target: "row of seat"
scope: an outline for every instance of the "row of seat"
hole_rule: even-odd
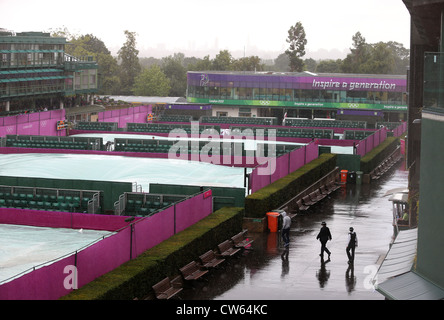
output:
[[[79,130],[83,130],[102,131],[113,131],[117,130],[118,126],[118,124],[117,123],[97,122],[80,122],[76,124],[76,129]]]
[[[153,124],[155,125],[148,125],[132,126],[127,128],[128,133],[129,132],[133,132],[162,133],[170,134],[173,130],[179,131],[177,130],[181,130],[180,132],[184,131],[187,135],[192,133],[191,129],[191,125],[189,126],[175,126],[177,127],[170,125],[157,125]],[[199,134],[202,134],[207,128],[203,127],[199,127]],[[216,129],[218,133],[221,130]]]
[[[61,196],[33,194],[0,193],[0,207],[16,208],[37,210],[54,211],[77,212],[82,212],[87,211],[88,207],[89,198],[85,197],[81,198],[76,196]]]
[[[163,202],[157,201],[146,201],[144,204],[142,200],[134,200],[130,199],[126,201],[125,210],[125,215],[132,216],[145,216],[150,215],[154,213],[171,205],[173,203],[164,201]]]
[[[325,184],[322,184],[319,188],[315,188],[301,198],[297,200],[296,205],[297,203],[297,208],[299,212],[303,212],[309,209],[309,208],[325,198],[330,194],[340,188],[340,185],[336,184],[334,180],[331,180]]]
[[[193,119],[192,118],[191,116],[183,115],[161,115],[158,120],[158,121],[163,122],[189,122]]]
[[[326,120],[312,119],[308,119],[287,118],[285,121],[285,126],[306,127],[324,127],[347,128],[363,128],[363,129],[367,127],[367,123],[364,121],[337,120]]]
[[[157,299],[170,299],[177,296],[183,289],[186,281],[192,281],[197,280],[209,273],[211,269],[217,268],[221,264],[228,258],[236,255],[246,249],[249,249],[254,240],[247,237],[248,230],[246,229],[219,244],[215,250],[209,250],[198,257],[198,259],[191,261],[179,269],[180,274],[171,279],[166,277],[154,285],[152,286],[153,296]]]
[[[92,145],[86,142],[82,141],[55,141],[47,140],[49,141],[29,140],[18,140],[14,141],[9,141],[6,146],[10,147],[33,148],[38,148],[61,149],[68,149],[87,150],[91,150],[93,149]]]
[[[276,123],[274,118],[266,118],[244,117],[207,117],[205,116],[200,119],[201,124],[202,123],[222,123],[243,124],[265,125],[275,125]]]
[[[329,139],[333,139],[334,136],[333,131],[317,131],[313,130],[313,131],[283,131],[277,132],[277,136],[280,137],[284,137],[303,138],[308,138]]]
[[[362,140],[366,138],[370,135],[374,133],[373,131],[344,131],[344,138],[347,140]]]
[[[37,210],[50,211],[75,212],[83,212],[88,210],[86,209],[80,209],[79,205],[72,203],[68,203],[63,202],[61,203],[57,202],[51,203],[53,202],[34,201],[18,200],[8,200],[0,199],[0,207],[16,208],[25,209]]]
[[[370,176],[372,180],[377,180],[386,172],[397,162],[399,161],[400,157],[400,155],[391,155],[380,164],[372,171],[370,172]]]
[[[125,144],[121,143],[117,143],[115,147],[115,151],[132,152],[164,153],[168,153],[172,151],[173,143],[169,144],[137,143],[132,143],[128,142]],[[233,155],[239,151],[231,145],[229,146],[224,146],[224,143],[221,143],[222,147],[212,144],[210,145],[202,144],[198,146],[192,144],[187,146],[186,150],[188,154],[199,154],[204,153],[210,155]],[[285,145],[276,145],[275,149],[277,157],[295,149],[297,146]],[[185,147],[180,147],[179,145],[173,149],[178,153],[185,151]],[[250,153],[242,148],[242,156],[246,156]],[[267,156],[268,150],[267,146],[264,146],[264,156]]]

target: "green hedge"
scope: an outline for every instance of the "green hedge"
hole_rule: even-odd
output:
[[[160,244],[148,250],[136,258],[124,264],[112,271],[98,278],[86,285],[61,298],[61,300],[115,300],[141,298],[150,292],[152,286],[167,276],[171,277],[179,274],[179,269],[208,250],[215,249],[217,245],[241,231],[244,214],[244,209],[236,207],[225,207],[213,213],[194,225],[164,241]]]
[[[284,203],[292,198],[333,170],[336,166],[336,155],[332,154],[323,153],[316,159],[312,161],[295,171],[269,185],[246,197],[245,202],[245,216],[251,218],[260,218],[264,217],[266,213],[281,206]]]
[[[385,159],[392,153],[396,150],[400,143],[399,138],[395,137],[389,137],[381,143],[376,147],[369,152],[363,157],[361,159],[361,165],[360,163],[361,170],[364,174],[368,174],[373,170]]]

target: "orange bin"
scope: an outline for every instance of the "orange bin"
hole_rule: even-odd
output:
[[[341,170],[341,183],[346,183],[347,181],[348,170]]]
[[[276,232],[278,231],[279,219],[280,214],[277,212],[269,212],[265,215],[267,215],[268,229],[269,227],[270,232]]]

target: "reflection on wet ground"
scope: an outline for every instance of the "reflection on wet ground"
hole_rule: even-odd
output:
[[[290,246],[287,252],[283,249],[278,233],[260,233],[250,234],[255,240],[251,250],[246,251],[238,257],[227,260],[222,267],[207,274],[206,278],[187,286],[181,295],[181,299],[200,300],[269,300],[322,299],[382,300],[383,296],[375,291],[371,281],[384,257],[395,234],[392,224],[392,207],[385,193],[392,188],[407,187],[408,172],[404,168],[404,162],[401,161],[394,166],[380,179],[369,184],[361,185],[348,184],[323,200],[305,214],[297,216],[293,219],[290,234]],[[320,244],[316,239],[322,220],[326,222],[332,234],[332,241],[327,242],[327,246],[331,252],[331,259],[323,261],[319,258]],[[359,241],[353,266],[349,265],[345,249],[347,244],[349,227],[354,227]]]

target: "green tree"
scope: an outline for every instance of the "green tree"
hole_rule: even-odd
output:
[[[171,88],[169,80],[158,65],[154,65],[149,68],[142,71],[135,79],[134,85],[132,91],[134,95],[143,96],[168,96]]]
[[[171,88],[170,93],[169,91],[170,96],[179,97],[184,97],[186,93],[187,79],[186,69],[183,65],[185,57],[183,53],[176,53],[172,56],[169,56],[162,59],[162,70],[165,75],[169,80]]]
[[[328,59],[326,60],[321,60],[318,64],[316,68],[316,72],[323,73],[339,73],[341,72],[342,60],[340,59],[336,60]]]
[[[233,58],[231,54],[228,50],[221,50],[216,56],[214,60],[212,61],[213,69],[213,70],[222,71],[226,71],[231,69],[231,65],[233,61]]]
[[[290,62],[288,55],[285,53],[281,53],[274,61],[274,68],[273,66],[274,71],[286,72],[290,71],[290,66],[289,68]]]
[[[353,47],[351,48],[351,52],[342,62],[341,71],[347,73],[380,74],[405,74],[409,63],[409,50],[404,48],[403,45],[396,42],[380,42],[373,44],[367,44],[360,32],[358,32],[352,37],[353,43]]]
[[[348,73],[364,73],[365,66],[364,65],[370,57],[370,48],[371,46],[366,43],[366,39],[362,36],[360,32],[357,32],[352,38],[353,43],[353,47],[350,49],[351,53],[347,55],[347,56],[344,60],[341,68],[343,72]]]
[[[401,43],[391,41],[387,43],[387,44],[391,51],[394,52],[394,62],[393,73],[396,74],[406,74],[406,71],[409,66],[410,60],[410,50],[404,47]]]
[[[111,56],[111,53],[103,42],[92,34],[82,35],[72,35],[67,28],[53,31],[51,35],[66,37],[70,44],[66,46],[65,51],[68,54],[77,57],[88,56],[92,56],[98,65],[98,94],[107,94],[111,95],[120,93],[120,79],[118,75],[119,70],[117,60]]]
[[[138,57],[139,52],[136,48],[136,33],[125,30],[126,41],[123,45],[118,52],[118,57],[121,62],[120,66],[121,86],[122,84],[121,94],[126,95],[130,95],[134,84],[135,79],[139,74],[141,72],[141,68]]]
[[[304,64],[302,58],[305,54],[305,45],[307,44],[306,35],[304,28],[301,22],[297,22],[294,27],[292,25],[288,31],[288,37],[286,41],[289,43],[289,48],[285,52],[290,60],[290,64],[289,64],[291,72],[302,72]]]
[[[309,58],[304,60],[304,70],[312,72],[316,72],[316,69],[318,64],[315,59]]]
[[[213,70],[213,65],[209,55],[208,55],[203,58],[204,59],[199,59],[193,63],[189,65],[187,69],[190,71],[206,71]]]
[[[233,60],[231,66],[231,70],[238,71],[264,71],[265,67],[261,60],[258,56],[251,56],[249,57],[245,57],[235,60]]]
[[[119,67],[117,63],[117,59],[108,54],[101,53],[96,56],[96,60],[98,64],[99,90],[99,94],[110,95],[115,95],[120,94],[121,83],[119,75]]]
[[[359,70],[363,73],[372,74],[389,74],[393,73],[395,57],[394,59],[394,52],[389,48],[387,44],[382,42],[378,42],[370,47],[370,53],[368,58]]]

